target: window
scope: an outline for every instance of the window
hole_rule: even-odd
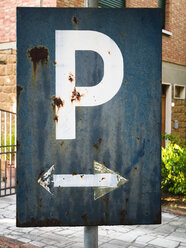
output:
[[[174,98],[177,99],[185,99],[185,86],[184,85],[180,85],[174,84]]]
[[[125,0],[98,0],[98,5],[99,7],[108,8],[124,8],[125,6]]]
[[[165,29],[165,14],[166,4],[166,0],[159,0],[158,3],[159,8],[161,8],[162,18],[162,29]]]

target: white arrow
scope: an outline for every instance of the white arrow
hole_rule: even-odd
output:
[[[99,162],[94,161],[94,173],[96,174],[53,174],[54,172],[55,167],[53,164],[51,167],[47,172],[38,179],[38,183],[42,186],[49,192],[51,193],[51,188],[54,187],[93,187],[94,189],[94,198],[95,200],[108,193],[119,187],[123,184],[127,182],[128,180],[124,178],[117,173],[109,169],[102,164],[98,163]]]

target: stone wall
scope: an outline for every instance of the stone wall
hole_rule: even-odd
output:
[[[7,49],[9,50],[0,50],[0,109],[12,111],[15,111],[16,95],[16,51],[12,49]]]
[[[172,129],[171,133],[173,133],[177,135],[179,135],[183,138],[186,139],[186,100],[184,99],[174,99],[173,101],[175,105],[172,108],[172,124],[171,122]],[[174,121],[177,120],[178,122],[178,127],[176,130],[174,127]]]

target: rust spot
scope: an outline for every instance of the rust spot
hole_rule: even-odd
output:
[[[105,207],[105,211],[106,223],[108,223],[109,219],[109,197],[103,197],[102,199],[104,203]]]
[[[42,208],[42,198],[40,198],[39,207]]]
[[[54,118],[54,121],[58,122],[58,115],[56,114]]]
[[[100,147],[102,142],[102,138],[99,138],[98,140],[98,144],[94,144],[93,146],[97,151]]]
[[[17,147],[19,148],[20,146],[20,144],[18,140],[16,142]]]
[[[82,96],[84,95],[80,95],[79,91],[78,93],[77,91],[75,87],[74,86],[74,91],[72,93],[71,102],[76,101],[80,101]]]
[[[97,151],[99,148],[97,144],[94,144],[93,146]]]
[[[119,214],[120,218],[120,224],[124,224],[125,217],[127,212],[126,211],[124,208]]]
[[[81,175],[82,180],[84,177],[84,175]]]
[[[53,61],[53,65],[56,66],[57,62],[55,61]]]
[[[140,138],[138,136],[137,138],[137,142],[139,142]]]
[[[61,145],[61,148],[64,144],[64,141],[62,141],[60,145]]]
[[[134,169],[134,175],[136,175],[138,170],[138,166],[135,166]]]
[[[39,46],[37,47],[32,48],[26,53],[28,53],[28,57],[30,58],[33,63],[34,79],[34,80],[36,79],[37,67],[40,62],[43,65],[47,63],[48,61],[49,52],[47,48],[43,46]]]
[[[129,199],[127,197],[125,201],[126,201],[126,209],[128,207],[128,203]]]
[[[78,26],[78,20],[76,16],[73,16],[72,19],[72,21],[76,29]]]
[[[23,87],[19,85],[17,85],[17,105],[19,108],[20,101],[20,97],[22,90],[23,92]]]
[[[85,225],[88,225],[88,214],[83,214],[81,217],[83,221],[84,226]]]
[[[55,107],[56,105],[59,111],[60,107],[63,107],[64,103],[64,101],[62,101],[60,97],[55,97],[53,100],[53,104]]]
[[[72,176],[76,176],[78,174],[76,173],[72,173]]]
[[[161,210],[162,209],[158,210],[158,213],[157,211],[154,221],[153,219],[153,224],[160,224],[161,222]]]
[[[68,212],[70,211],[66,211],[65,215],[68,217],[70,213]]]
[[[105,225],[106,223],[103,217],[101,217],[101,218],[97,223],[97,225]],[[95,225],[94,223],[93,225]]]
[[[43,220],[39,220],[34,218],[30,218],[32,219],[28,222],[20,222],[18,218],[17,221],[17,225],[20,227],[32,227],[41,226],[39,227],[46,226],[63,226],[63,224],[60,220],[53,218],[48,218]]]
[[[43,171],[42,169],[38,176],[37,181],[41,178],[44,173],[44,169]]]
[[[126,79],[125,82],[126,85],[128,83]]]
[[[106,180],[106,178],[104,177],[102,177],[101,180]]]
[[[74,80],[74,75],[71,73],[69,73],[69,75],[68,80],[72,83]]]
[[[108,52],[109,56],[111,53],[109,50]]]

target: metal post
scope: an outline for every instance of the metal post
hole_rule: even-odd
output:
[[[85,7],[96,8],[98,7],[98,0],[85,0]]]
[[[85,226],[84,229],[84,248],[98,248],[98,226]]]
[[[98,226],[85,226],[84,229],[84,248],[98,248]],[[98,6],[98,0],[85,0],[85,7],[93,8],[97,8]]]

